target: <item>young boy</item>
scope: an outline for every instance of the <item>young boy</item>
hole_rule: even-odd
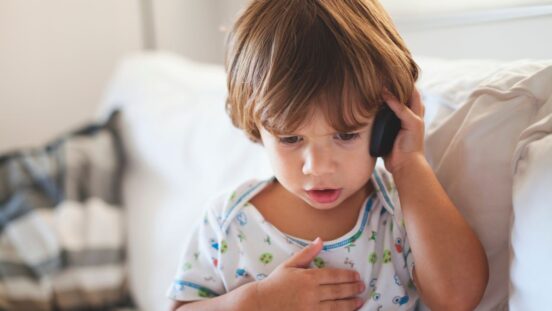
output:
[[[234,124],[245,132],[250,139],[263,145],[269,157],[275,176],[269,180],[245,182],[231,194],[215,199],[205,211],[204,217],[188,241],[175,279],[168,291],[169,297],[175,300],[172,310],[399,310],[414,310],[420,299],[432,310],[471,310],[476,307],[484,292],[488,277],[487,261],[480,242],[445,193],[424,157],[424,107],[414,86],[418,73],[418,68],[382,7],[374,0],[253,0],[237,21],[229,37],[227,54],[228,90],[227,110]],[[402,124],[390,153],[384,156],[385,169],[374,166],[377,160],[369,151],[375,113],[387,105],[396,115]]]

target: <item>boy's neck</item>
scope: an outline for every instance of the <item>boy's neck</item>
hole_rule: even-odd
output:
[[[349,197],[339,205],[329,210],[319,210],[314,208],[287,191],[282,185],[276,181],[265,190],[259,197],[253,199],[252,203],[266,219],[281,231],[287,234],[300,238],[308,240],[314,240],[318,235],[325,241],[337,239],[352,230],[357,222],[360,211],[363,207],[363,203],[366,199],[374,190],[371,180],[362,188]]]

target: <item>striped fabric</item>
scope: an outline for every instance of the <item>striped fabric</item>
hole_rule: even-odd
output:
[[[114,112],[105,124],[92,125],[65,136],[43,148],[16,152],[0,156],[0,310],[112,310],[132,306],[128,288],[128,277],[126,273],[124,216],[121,201],[121,182],[124,165],[123,149],[117,131],[119,112]]]

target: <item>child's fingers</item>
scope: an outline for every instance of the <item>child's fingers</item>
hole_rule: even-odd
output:
[[[364,291],[365,287],[363,282],[353,282],[349,283],[335,284],[324,285],[320,286],[319,295],[319,300],[321,301],[342,299],[351,298]]]
[[[307,268],[311,262],[322,249],[323,247],[323,243],[321,239],[317,238],[313,243],[307,246],[303,249],[296,253],[290,258],[286,260],[283,264],[284,266],[288,267],[303,268]]]
[[[353,270],[342,269],[338,268],[325,268],[323,269],[315,269],[309,270],[308,274],[309,273],[313,274],[316,279],[317,283],[321,285],[330,284],[347,283],[359,281],[361,279],[359,273]]]
[[[415,114],[421,118],[423,118],[425,113],[425,107],[421,99],[420,92],[419,94],[418,90],[414,87],[412,95],[409,101],[409,106],[410,108]]]
[[[384,98],[390,108],[397,116],[401,121],[403,128],[407,128],[412,121],[412,120],[417,118],[416,114],[408,107],[405,105],[400,103],[393,95],[387,93],[384,94]]]

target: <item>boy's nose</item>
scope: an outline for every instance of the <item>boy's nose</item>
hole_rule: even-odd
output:
[[[328,148],[320,147],[310,147],[305,149],[304,158],[303,168],[302,170],[304,175],[321,176],[335,172],[336,165],[334,160],[332,156],[332,152]]]

